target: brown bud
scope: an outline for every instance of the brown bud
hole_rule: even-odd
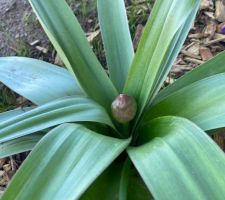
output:
[[[130,121],[135,117],[137,109],[137,105],[135,99],[132,97],[125,94],[120,94],[113,102],[111,106],[112,113],[114,118],[119,122],[122,123],[126,123]]]

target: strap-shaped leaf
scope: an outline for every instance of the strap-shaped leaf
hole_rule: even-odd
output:
[[[30,199],[28,198],[47,200],[51,199],[60,200],[64,199],[69,200],[77,199],[102,172],[127,146],[130,140],[121,140],[100,135],[80,125],[65,124],[58,127],[47,134],[34,149],[17,173],[2,198],[2,200],[16,199],[19,200]]]
[[[81,197],[80,200],[94,200],[98,199],[105,200],[113,200],[117,199],[122,200],[119,198],[120,188],[120,183],[122,174],[122,170],[124,166],[124,161],[118,162],[115,161],[97,178],[87,190]]]
[[[60,124],[67,122],[88,121],[101,123],[106,124],[113,127],[112,123],[108,115],[104,109],[96,103],[89,99],[84,97],[68,97],[58,100],[54,101],[38,107],[30,111],[25,112],[25,113],[4,121],[0,125],[0,143],[32,133],[54,126]]]
[[[33,109],[35,107],[26,107],[22,108],[18,108],[14,110],[8,111],[1,113],[0,114],[0,123],[2,123],[2,122],[17,116],[23,114],[28,111]]]
[[[151,104],[155,97],[158,93],[170,70],[179,52],[182,47],[188,33],[193,23],[196,13],[198,9],[198,7],[197,5],[190,14],[183,26],[178,31],[175,36],[168,49],[170,49],[170,51],[167,56],[167,57],[161,67],[161,69],[163,69],[158,76],[157,79],[154,84],[154,88],[152,89],[151,98],[152,98],[150,102],[147,103],[150,104]]]
[[[129,29],[125,5],[123,0],[97,0],[98,12],[98,16],[106,54],[107,62],[109,69],[110,74],[110,78],[119,92],[121,93],[123,89],[127,76],[134,54],[132,42]]]
[[[0,82],[2,82],[14,91],[28,99],[34,103],[40,105],[59,98],[67,96],[76,95],[82,95],[84,94],[81,90],[77,82],[70,73],[66,70],[60,67],[38,60],[29,58],[19,57],[2,57],[0,60]]]
[[[225,158],[224,154],[214,142],[199,128],[191,122],[185,119],[174,117],[162,117],[154,120],[147,124],[142,130],[142,138],[145,141],[152,140],[147,143],[139,147],[129,148],[128,153],[143,179],[156,200],[187,200],[194,199],[198,200],[207,199],[212,199],[223,200],[225,195],[225,177],[224,173],[225,165]]]
[[[162,116],[171,115],[184,117],[192,121],[204,130],[208,130],[220,128],[225,126],[225,90],[225,74],[224,73],[216,75],[201,80],[187,86],[175,92],[157,104],[147,110],[144,117],[143,124],[150,120],[157,117]]]
[[[151,100],[159,89],[168,72],[172,65],[173,61],[178,53],[190,27],[196,13],[200,0],[183,0],[182,3],[178,0],[170,0],[166,1],[162,0],[157,0],[153,9],[149,20],[146,26],[142,37],[135,57],[130,70],[127,81],[125,85],[124,93],[128,93],[130,95],[135,97],[139,105],[140,112],[142,112],[148,101]]]
[[[80,84],[86,93],[92,98],[102,105],[107,107],[109,109],[112,102],[117,94],[117,92],[110,80],[94,54],[77,20],[72,11],[66,3],[65,0],[29,0],[45,31],[65,64],[70,71],[74,72]]]
[[[159,102],[175,92],[190,84],[200,80],[220,73],[224,73],[225,71],[225,52],[223,52],[219,54],[214,58],[203,64],[191,71],[186,74],[164,89],[159,93],[153,103],[154,104],[158,103]]]
[[[34,134],[30,135],[18,138],[4,143],[0,143],[0,159],[6,157],[20,153],[28,151],[33,149],[34,147],[40,140],[43,136],[43,134]]]
[[[123,200],[151,200],[152,198],[147,188],[138,174],[135,168],[130,165],[130,158],[126,163],[118,159],[109,166],[92,184],[85,193],[81,196],[80,200],[94,200],[98,199],[105,200],[116,200],[114,199]]]

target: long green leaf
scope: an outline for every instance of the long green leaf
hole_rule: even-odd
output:
[[[34,147],[40,140],[43,136],[43,134],[34,134],[30,135],[15,139],[4,143],[0,143],[0,159],[6,157],[20,153],[28,151],[33,149]]]
[[[130,148],[128,153],[143,179],[156,200],[188,200],[193,199],[197,200],[210,199],[223,200],[225,195],[225,177],[224,173],[225,165],[225,158],[224,154],[214,142],[199,128],[191,122],[185,119],[174,117],[162,117],[154,120],[147,124],[142,130],[142,137],[143,141],[147,141],[151,138],[149,142],[141,146]]]
[[[142,112],[148,101],[151,101],[155,94],[159,89],[162,83],[170,69],[175,58],[178,53],[190,27],[196,13],[200,0],[183,0],[182,3],[178,0],[170,0],[166,1],[162,0],[157,0],[153,9],[149,20],[146,26],[138,48],[137,53],[132,64],[125,87],[123,92],[135,97],[139,105],[140,112]]]
[[[0,82],[2,82],[14,91],[28,99],[34,103],[40,105],[59,98],[67,96],[76,95],[82,95],[84,94],[81,90],[76,80],[74,80],[72,75],[66,70],[60,67],[38,60],[29,58],[19,57],[2,57],[0,60]]]
[[[120,184],[121,176],[122,174],[122,170],[124,166],[124,161],[118,162],[115,161],[97,178],[87,190],[81,197],[80,200],[94,200],[98,199],[105,200],[113,200],[117,199],[120,200],[119,196]]]
[[[220,73],[224,73],[225,71],[225,52],[223,52],[219,54],[214,58],[203,64],[191,71],[186,74],[177,80],[172,84],[167,87],[160,92],[154,101],[153,104],[155,104],[166,98],[170,95],[188,85],[200,80]]]
[[[98,61],[91,48],[77,20],[72,11],[66,3],[65,0],[29,0],[45,31],[65,64],[69,70],[75,74],[80,84],[86,93],[92,98],[105,107],[110,108],[111,103],[117,95],[117,92],[104,70]]]
[[[100,135],[87,129],[80,125],[65,124],[58,127],[46,135],[34,149],[17,173],[3,196],[1,200],[12,199],[22,200],[31,198],[35,200],[50,200],[48,199],[61,200],[63,199],[70,200],[78,199],[80,196],[89,186],[103,171],[127,146],[130,140],[121,140]]]
[[[152,89],[151,100],[148,104],[151,104],[155,97],[158,93],[170,70],[173,64],[174,63],[179,52],[182,47],[185,40],[192,25],[196,14],[199,7],[197,5],[192,11],[184,24],[176,34],[169,48],[167,49],[171,50],[168,52],[167,58],[164,61],[161,67],[162,71],[159,74],[154,84],[154,88]]]
[[[80,200],[94,200],[98,199],[103,200],[122,200],[126,199],[131,200],[151,200],[152,198],[148,190],[142,180],[139,176],[136,170],[133,166],[130,166],[130,159],[128,162],[124,162],[118,159],[109,166],[95,181],[81,197]]]
[[[98,0],[97,2],[98,12],[98,16],[106,54],[107,62],[109,69],[110,74],[110,78],[120,93],[122,92],[128,73],[132,60],[134,56],[134,52],[131,38],[128,23],[126,12],[125,4],[123,0]]]
[[[143,124],[154,118],[161,116],[171,115],[184,117],[192,121],[204,130],[208,130],[220,128],[225,126],[225,74],[224,73],[216,75],[201,80],[187,86],[175,92],[157,104],[147,110],[144,117]]]
[[[60,124],[67,122],[86,122],[84,121],[96,122],[106,124],[113,127],[112,123],[108,115],[104,109],[96,103],[89,99],[84,97],[69,97],[58,100],[52,102],[41,106],[17,116],[2,122],[0,125],[0,142],[5,142],[10,140],[16,138],[32,133],[54,126]]]
[[[0,121],[2,124],[2,122],[17,116],[23,114],[28,111],[33,109],[35,107],[26,107],[22,108],[18,108],[14,110],[6,111],[7,112],[0,113]]]

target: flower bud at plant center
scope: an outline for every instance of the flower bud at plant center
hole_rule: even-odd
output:
[[[130,121],[135,117],[137,109],[137,104],[134,98],[125,94],[120,94],[113,102],[111,106],[112,114],[115,119],[119,122],[124,124],[129,122]]]

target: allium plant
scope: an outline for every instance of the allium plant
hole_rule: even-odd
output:
[[[68,70],[34,59],[18,57],[0,57],[0,81],[16,92],[33,102],[35,106],[15,110],[0,114],[0,158],[26,151],[32,150],[10,183],[2,199],[7,200],[71,200],[76,199],[97,200],[124,199],[133,200],[155,199],[162,200],[186,200],[196,199],[225,200],[225,155],[207,135],[225,126],[225,52],[219,55],[185,75],[166,88],[161,88],[192,25],[201,0],[157,0],[149,18],[136,53],[134,53],[127,20],[125,5],[123,0],[97,0],[98,15],[109,71],[109,77],[94,54],[76,18],[64,0],[29,0],[45,31]]]

